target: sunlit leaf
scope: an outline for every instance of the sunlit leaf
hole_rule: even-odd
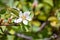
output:
[[[56,27],[57,26],[57,22],[56,21],[52,21],[50,24],[51,26]]]
[[[32,25],[39,27],[41,24],[39,21],[32,21]]]
[[[50,10],[51,10],[51,6],[47,5],[46,3],[44,6],[44,12],[47,14],[49,14]]]
[[[43,15],[39,15],[38,18],[39,20],[46,21],[47,17]]]
[[[48,21],[57,21],[59,20],[55,17],[53,16],[49,18]]]
[[[3,33],[0,29],[0,33],[3,34]]]
[[[7,5],[12,8],[13,6],[14,0],[8,0]]]
[[[15,34],[15,32],[12,28],[9,32],[11,34]]]
[[[7,35],[7,40],[14,40],[14,36],[12,35]]]
[[[6,26],[1,26],[2,30],[5,31],[6,30]]]
[[[44,5],[43,3],[40,3],[37,7],[36,9],[40,9],[45,6]]]
[[[50,0],[46,1],[48,0],[43,0],[43,2],[45,2],[52,6],[53,6],[53,0]]]
[[[39,27],[33,26],[32,29],[33,32],[37,32]]]

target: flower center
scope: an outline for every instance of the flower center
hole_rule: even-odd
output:
[[[22,15],[21,17],[24,21],[26,18],[26,16]]]

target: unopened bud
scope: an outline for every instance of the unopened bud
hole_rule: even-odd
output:
[[[31,6],[36,7],[37,7],[38,3],[38,1],[36,0],[34,0],[33,5]]]

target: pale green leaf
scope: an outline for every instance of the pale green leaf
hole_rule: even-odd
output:
[[[1,26],[2,30],[5,31],[6,30],[6,26]]]
[[[14,40],[14,36],[11,35],[7,35],[7,40]]]
[[[52,6],[53,6],[53,0],[43,0],[43,2],[47,3]]]

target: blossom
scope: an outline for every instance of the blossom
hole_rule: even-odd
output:
[[[38,3],[38,1],[36,0],[34,0],[33,5],[33,7],[37,7]]]
[[[26,25],[29,23],[27,22],[32,20],[31,16],[30,18],[30,13],[31,12],[27,11],[23,13],[22,12],[21,10],[19,13],[19,18],[13,21],[16,23],[24,22],[22,23]]]

